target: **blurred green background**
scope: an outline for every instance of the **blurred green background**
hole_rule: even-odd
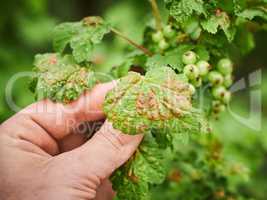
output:
[[[84,0],[10,0],[1,3],[0,10],[0,119],[0,123],[15,113],[9,107],[6,102],[6,97],[5,93],[6,85],[12,76],[19,72],[30,71],[32,67],[32,62],[35,54],[45,52],[51,51],[51,33],[55,25],[64,21],[75,21],[89,15],[102,15],[135,41],[141,42],[142,34],[144,27],[144,19],[150,15],[150,7],[146,0],[92,0],[88,1]],[[225,153],[229,159],[239,160],[245,163],[249,168],[251,172],[251,180],[240,189],[245,193],[253,196],[257,199],[266,199],[267,195],[267,126],[266,122],[267,106],[267,81],[266,77],[267,57],[267,33],[263,31],[256,33],[256,48],[240,62],[236,66],[235,74],[237,80],[241,78],[246,78],[248,74],[258,69],[262,69],[262,84],[253,88],[248,88],[234,95],[234,99],[231,105],[232,110],[237,114],[244,116],[249,113],[249,94],[250,90],[261,90],[262,94],[262,127],[260,131],[248,128],[243,124],[237,121],[228,113],[222,116],[219,122],[215,122],[216,126],[215,132],[217,133],[225,145]],[[103,64],[107,68],[111,67],[122,60],[124,51],[126,47],[123,41],[116,39],[110,39],[105,45],[99,46],[98,53],[98,57],[103,60]],[[11,93],[16,104],[23,107],[34,101],[33,95],[28,91],[28,77],[18,79]]]

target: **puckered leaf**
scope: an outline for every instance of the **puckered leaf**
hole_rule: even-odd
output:
[[[68,44],[69,44],[73,51],[73,55],[75,59],[78,63],[85,61],[89,61],[91,57],[92,50],[94,45],[100,43],[104,36],[106,34],[110,32],[110,28],[109,24],[105,23],[100,17],[87,17],[80,22],[68,23],[64,23],[57,26],[54,31],[54,49],[57,51],[62,53]]]
[[[132,134],[136,134],[149,132],[153,126],[159,128],[157,129],[171,128],[170,126],[177,119],[181,118],[189,113],[192,108],[190,100],[191,98],[187,83],[176,75],[171,69],[165,68],[158,68],[147,73],[146,76],[142,76],[137,73],[130,72],[128,76],[124,78],[122,78],[117,87],[107,95],[104,109],[107,115],[108,119],[112,122],[114,127],[125,133]]]
[[[171,0],[173,1],[167,0],[169,1],[165,1],[165,2],[170,10],[170,15],[176,19],[176,21],[180,23],[183,22],[189,18],[194,14],[200,15],[201,14],[205,15],[206,13],[204,8],[204,4],[202,0]]]
[[[109,121],[113,123],[114,128],[118,129],[127,134],[134,134],[147,133],[154,129],[161,131],[169,131],[173,133],[180,133],[183,128],[191,129],[190,122],[188,124],[187,119],[192,119],[196,113],[191,104],[191,95],[189,90],[189,86],[184,77],[176,75],[174,71],[169,68],[164,67],[148,71],[146,75],[142,77],[139,73],[130,72],[129,75],[120,80],[117,87],[110,92],[108,94],[105,101],[104,110]],[[197,127],[200,128],[201,124]]]
[[[95,79],[92,71],[86,67],[82,67],[76,64],[72,56],[68,55],[64,56],[57,54],[49,54],[37,55],[35,59],[34,65],[36,66],[36,76],[35,78],[36,86],[34,89],[38,99],[48,98],[52,100],[66,103],[73,100],[77,99],[81,94],[84,90],[89,89],[94,85]]]
[[[114,128],[118,129],[127,134],[138,134],[145,133],[145,138],[137,151],[127,164],[120,168],[115,174],[112,179],[113,185],[119,199],[131,199],[136,200],[149,198],[149,185],[160,184],[166,176],[167,167],[166,165],[170,160],[172,155],[169,147],[173,149],[174,138],[179,134],[186,134],[206,132],[206,124],[199,112],[194,109],[191,104],[191,95],[188,89],[188,84],[182,76],[176,75],[172,69],[165,67],[159,67],[147,72],[145,76],[132,72],[120,80],[116,88],[107,95],[104,107],[105,112],[109,121],[112,122]]]

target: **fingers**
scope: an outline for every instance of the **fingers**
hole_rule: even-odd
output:
[[[84,93],[78,100],[66,105],[64,105],[59,103],[55,103],[49,100],[44,100],[34,104],[23,110],[20,114],[26,115],[32,119],[36,123],[48,132],[55,139],[59,140],[65,137],[71,133],[75,128],[79,124],[84,121],[93,121],[98,120],[104,118],[103,105],[107,92],[113,88],[115,84],[114,82],[104,84],[100,84],[94,87],[92,91]]]
[[[66,152],[74,149],[82,145],[83,144],[103,125],[104,121],[102,120],[98,121],[90,122],[84,122],[79,125],[72,134],[68,135],[64,138],[62,140],[58,141],[60,152]]]
[[[143,136],[139,135],[132,136],[123,134],[119,131],[112,128],[112,124],[106,121],[99,131],[95,134],[93,138],[80,147],[71,152],[71,156],[75,157],[84,166],[86,173],[90,172],[90,173],[94,174],[102,180],[107,178],[111,175],[113,171],[119,167],[129,159],[133,154],[142,140]]]
[[[105,179],[97,189],[96,196],[97,197],[93,200],[110,200],[114,199],[115,193],[112,189],[112,185],[110,181],[107,178],[106,181]]]

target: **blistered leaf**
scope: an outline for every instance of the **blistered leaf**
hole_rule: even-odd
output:
[[[136,200],[149,198],[149,190],[147,189],[150,185],[159,184],[163,181],[167,171],[166,165],[171,157],[167,150],[179,148],[173,146],[173,138],[179,134],[184,135],[195,133],[201,133],[206,132],[207,125],[205,120],[197,110],[192,107],[191,102],[191,95],[186,80],[181,76],[176,75],[172,69],[165,67],[159,67],[147,72],[145,76],[132,72],[120,80],[116,88],[108,94],[105,101],[104,110],[109,121],[112,122],[114,128],[118,129],[127,134],[145,134],[144,140],[132,158],[122,167],[116,172],[112,179],[114,189],[117,193],[119,199],[131,199]]]
[[[174,0],[170,1],[166,1],[168,7],[170,11],[170,15],[176,19],[176,21],[180,23],[185,21],[189,18],[194,14],[201,15],[201,14],[206,15],[205,9],[204,8],[204,4],[202,0]]]
[[[86,89],[90,89],[95,83],[95,79],[92,71],[86,67],[82,67],[76,64],[72,56],[68,55],[62,56],[59,54],[52,54],[48,54],[38,55],[35,58],[35,62],[34,62],[36,74],[35,76],[36,86],[34,90],[38,99],[48,98],[54,101],[62,102],[66,103],[73,100],[77,99]]]
[[[146,76],[142,76],[137,73],[130,72],[128,76],[122,78],[117,87],[107,95],[104,109],[107,115],[108,119],[112,122],[114,127],[125,133],[132,134],[146,133],[146,132],[150,131],[153,126],[160,128],[168,128],[173,120],[187,114],[191,110],[190,94],[188,90],[188,84],[178,78],[178,77],[171,69],[165,68],[158,68],[147,73]]]
[[[157,68],[149,71],[144,77],[137,73],[131,72],[125,77],[120,80],[117,87],[110,92],[108,94],[105,101],[104,110],[109,121],[113,123],[114,128],[118,129],[127,134],[136,134],[147,133],[155,128],[159,130],[171,131],[173,134],[185,131],[184,128],[189,130],[193,128],[190,123],[195,124],[188,120],[188,119],[192,120],[197,115],[191,104],[191,95],[189,90],[189,86],[184,77],[176,75],[174,71],[169,68],[165,68]],[[201,124],[198,124],[197,128],[201,128]],[[199,123],[199,115],[197,121],[195,122]]]

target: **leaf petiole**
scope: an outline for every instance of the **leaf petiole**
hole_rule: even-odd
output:
[[[145,53],[146,55],[151,56],[154,54],[148,50],[148,49],[143,46],[138,44],[132,40],[130,39],[118,30],[114,28],[109,29],[115,34],[120,37],[122,38],[135,47],[139,49]]]

